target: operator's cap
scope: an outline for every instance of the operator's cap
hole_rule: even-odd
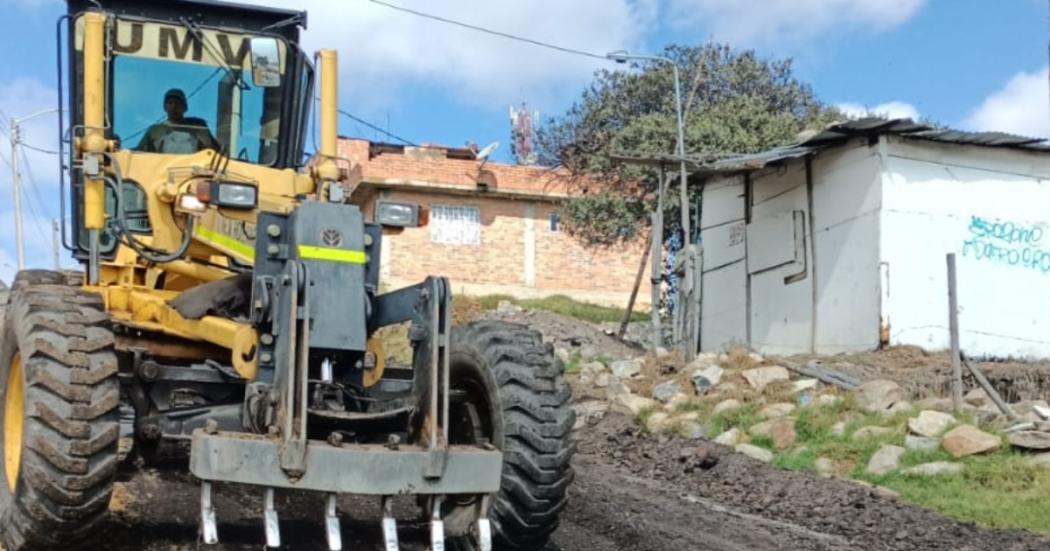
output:
[[[185,94],[181,89],[174,88],[167,91],[164,96],[164,102],[171,98],[176,98],[180,100],[185,106],[187,102]]]

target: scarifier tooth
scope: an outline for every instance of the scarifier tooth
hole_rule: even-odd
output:
[[[281,541],[278,516],[274,504],[274,488],[266,488],[264,496],[264,526],[266,541],[266,546],[270,548],[279,548],[281,545]]]
[[[217,527],[216,516],[212,501],[212,488],[210,482],[203,482],[201,489],[201,519],[200,534],[204,544],[213,545],[218,543]]]
[[[477,522],[477,537],[478,551],[492,551],[492,541],[491,524],[488,518],[480,518]]]
[[[382,500],[382,508],[383,512],[382,525],[384,544],[384,551],[399,551],[399,544],[396,519],[392,516],[392,498],[385,496]]]
[[[328,546],[330,551],[342,551],[341,529],[340,522],[337,511],[337,494],[328,494],[326,499],[325,518],[326,534]]]
[[[444,524],[441,518],[441,509],[442,497],[434,497],[432,504],[433,509],[432,512],[430,526],[430,542],[431,544],[430,551],[445,551],[445,537]]]

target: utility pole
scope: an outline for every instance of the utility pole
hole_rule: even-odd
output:
[[[17,257],[17,268],[20,271],[25,269],[25,263],[24,242],[21,207],[20,186],[20,174],[18,145],[20,140],[19,135],[20,130],[17,119],[11,118],[9,133],[11,146],[11,158],[13,202],[15,217],[15,234]]]
[[[18,271],[25,270],[25,258],[23,228],[21,206],[19,148],[21,144],[21,131],[20,124],[38,116],[57,112],[59,109],[51,108],[38,111],[27,116],[19,118],[10,117],[9,132],[11,147],[12,186],[13,196],[13,203],[15,215],[15,231]]]

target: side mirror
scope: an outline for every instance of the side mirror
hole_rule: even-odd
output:
[[[251,68],[253,85],[260,87],[276,87],[281,85],[280,54],[278,39],[269,37],[255,37],[250,40]]]

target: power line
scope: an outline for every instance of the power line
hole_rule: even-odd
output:
[[[362,124],[369,128],[379,132],[389,137],[411,146],[417,146],[417,144],[381,128],[380,127],[350,113],[342,109],[338,109],[339,113],[358,123]]]
[[[60,153],[57,151],[51,150],[31,145],[24,142],[20,142],[20,145],[25,148],[38,152],[46,154],[54,155],[58,155]]]
[[[393,4],[380,0],[368,0],[372,3],[420,17],[496,36],[562,52],[597,59],[608,61],[607,56],[544,42],[537,40],[462,22],[431,14],[418,11]]]

